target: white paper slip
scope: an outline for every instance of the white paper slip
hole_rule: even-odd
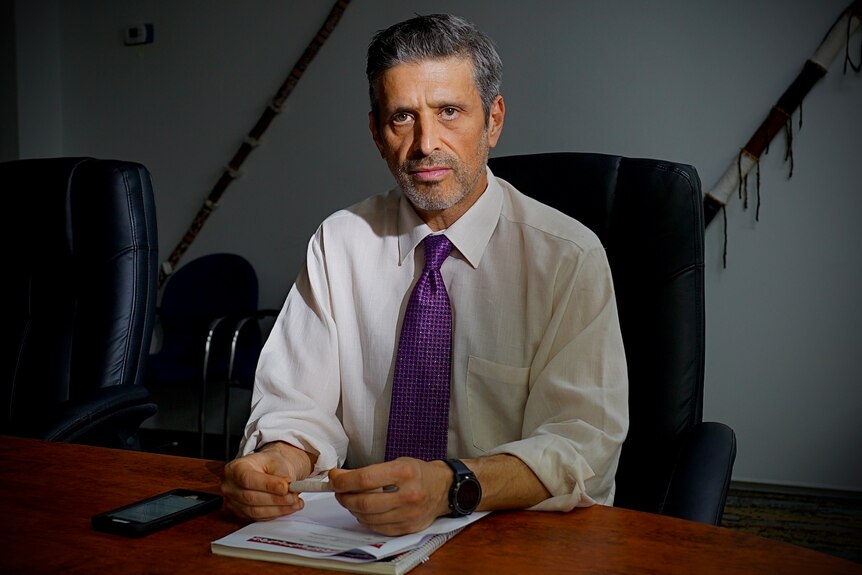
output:
[[[299,480],[290,482],[289,489],[290,492],[300,493],[311,492],[329,492],[334,491],[328,481],[313,479],[307,479],[305,480]]]

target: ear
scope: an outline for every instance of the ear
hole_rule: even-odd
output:
[[[382,158],[386,156],[384,156],[382,141],[380,137],[377,120],[375,113],[372,110],[369,114],[369,128],[374,142]]]
[[[488,129],[488,142],[489,148],[494,148],[498,141],[502,131],[505,117],[505,104],[502,96],[499,94],[492,104],[489,112]]]

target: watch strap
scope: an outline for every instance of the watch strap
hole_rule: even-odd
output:
[[[460,517],[471,514],[477,506],[481,497],[481,487],[474,473],[459,459],[452,458],[443,460],[454,472],[453,481],[449,491],[449,500],[450,516],[455,517]],[[459,492],[465,483],[472,484],[472,487],[478,492],[475,502],[463,509],[458,503]]]
[[[450,458],[444,460],[449,466],[453,471],[455,475],[455,484],[461,478],[465,477],[469,475],[474,475],[472,471],[459,459],[454,458]]]

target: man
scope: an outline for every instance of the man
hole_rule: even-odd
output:
[[[247,519],[269,519],[302,509],[302,498],[288,490],[291,481],[326,474],[339,502],[367,527],[390,536],[421,530],[441,515],[500,509],[566,510],[595,503],[612,504],[619,451],[627,430],[627,376],[612,283],[605,253],[595,236],[579,223],[526,197],[490,173],[485,161],[500,137],[506,111],[500,89],[502,66],[491,41],[463,19],[446,15],[417,17],[377,33],[369,46],[367,70],[371,100],[369,123],[373,139],[399,186],[327,218],[310,241],[305,269],[300,273],[260,357],[252,402],[252,411],[241,449],[243,456],[226,465],[223,489],[229,507]],[[425,330],[426,344],[412,347],[414,285],[444,300],[442,328]],[[423,366],[419,383],[410,383],[410,369],[401,362],[412,353]],[[443,365],[443,391],[429,388],[439,365]],[[439,419],[438,430],[424,431],[427,422]],[[442,243],[444,252],[440,257],[428,255]],[[436,456],[424,450],[437,441]]]

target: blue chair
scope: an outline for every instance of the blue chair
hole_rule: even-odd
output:
[[[280,310],[276,309],[261,309],[236,321],[233,325],[228,362],[227,377],[224,382],[224,412],[223,419],[224,441],[224,458],[226,462],[233,458],[232,439],[230,426],[231,412],[231,397],[233,389],[241,389],[252,390],[257,363],[261,350],[262,332],[262,321],[267,318],[276,318]]]
[[[198,419],[199,453],[203,458],[205,447],[207,394],[214,382],[225,382],[229,380],[228,370],[231,357],[231,344],[236,322],[258,312],[258,277],[251,263],[240,255],[229,253],[215,253],[196,258],[179,267],[166,281],[157,315],[160,324],[161,344],[159,350],[149,356],[146,374],[146,384],[154,390],[166,386],[189,387],[199,392]],[[233,350],[236,377],[252,377],[262,343],[261,332],[248,325],[244,332],[240,347]]]

